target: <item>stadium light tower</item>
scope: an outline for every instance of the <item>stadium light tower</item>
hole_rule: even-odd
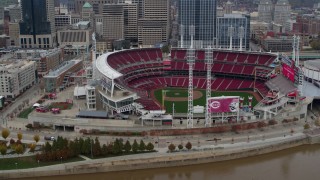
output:
[[[206,110],[205,123],[205,127],[210,127],[211,125],[211,113],[209,111],[208,99],[211,97],[211,81],[212,75],[211,77],[211,72],[213,61],[213,53],[211,47],[209,47],[206,49],[205,56],[205,62],[207,66],[207,76],[206,93]]]
[[[292,47],[293,51],[292,52],[292,59],[295,63],[296,59],[296,53],[295,55],[296,51],[296,35],[294,35],[293,38],[293,42]]]
[[[233,41],[234,28],[235,27],[231,26],[229,27],[228,28],[228,35],[230,38],[230,44],[229,49],[232,50],[232,42],[233,44],[232,39]]]
[[[180,47],[183,48],[184,46],[184,40],[185,30],[185,26],[181,24],[180,27],[180,39],[181,37]]]
[[[188,106],[187,123],[187,128],[193,128],[193,67],[195,63],[195,50],[191,47],[187,52],[187,62],[189,66],[189,75],[188,92]]]
[[[194,41],[193,43],[194,39],[195,31],[195,26],[193,25],[192,24],[189,28],[189,34],[191,38],[191,43],[190,48],[193,49],[194,47]]]
[[[243,50],[242,46],[244,35],[244,27],[242,26],[240,27],[239,28],[239,32],[240,44],[239,48],[240,46],[239,50],[242,51]]]
[[[299,67],[300,51],[300,36],[297,36],[296,39],[296,46],[295,44],[296,48],[296,54],[294,55],[296,55],[295,59],[296,67]]]

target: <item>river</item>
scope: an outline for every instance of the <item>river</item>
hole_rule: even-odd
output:
[[[306,145],[269,154],[253,157],[221,162],[188,166],[153,169],[129,171],[105,173],[87,174],[64,176],[43,177],[35,178],[26,178],[23,180],[57,180],[55,179],[64,180],[97,180],[211,180],[215,179],[222,180],[234,180],[232,179],[242,180],[310,180],[320,179],[320,174],[319,170],[320,166],[320,145]]]

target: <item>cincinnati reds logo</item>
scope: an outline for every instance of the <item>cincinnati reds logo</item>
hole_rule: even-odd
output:
[[[209,106],[214,109],[216,109],[220,108],[221,104],[219,101],[215,101],[211,102]]]

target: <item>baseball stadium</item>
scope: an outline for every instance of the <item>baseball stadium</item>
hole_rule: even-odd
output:
[[[167,125],[178,124],[193,128],[193,124],[200,126],[209,126],[219,123],[238,122],[263,120],[275,118],[284,118],[281,113],[300,118],[305,116],[308,103],[302,103],[307,99],[300,94],[298,89],[301,71],[293,60],[289,60],[285,55],[279,55],[279,53],[243,51],[220,49],[198,49],[172,48],[170,54],[162,53],[161,48],[141,48],[104,53],[94,60],[93,86],[88,85],[87,89],[96,88],[96,99],[102,104],[102,108],[112,115],[138,115],[142,125]],[[228,97],[234,97],[237,111],[223,110],[211,110],[210,99],[214,99],[215,103],[223,104]],[[301,110],[287,112],[291,108]],[[96,107],[90,108],[96,111]]]

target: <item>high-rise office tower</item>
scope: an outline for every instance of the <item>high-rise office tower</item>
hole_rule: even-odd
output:
[[[48,48],[55,47],[56,45],[55,19],[54,16],[54,1],[50,0],[21,0],[22,21],[20,23],[20,44],[22,48]]]
[[[286,22],[290,19],[291,7],[288,1],[289,0],[278,0],[275,6],[274,11],[274,23],[282,25],[282,27],[285,27]]]
[[[233,3],[229,1],[227,1],[225,5],[225,14],[232,14],[233,7]]]
[[[191,44],[191,39],[190,35],[193,34],[193,46],[197,48],[204,48],[210,46],[214,46],[216,37],[215,33],[216,29],[216,14],[217,4],[216,0],[179,0],[178,10],[179,14],[178,13],[178,18],[180,29],[180,34],[181,38],[180,41],[180,46],[189,47]],[[195,28],[189,28],[193,26]]]
[[[144,1],[146,0],[132,0],[132,3],[134,3],[138,5],[138,18],[143,18],[144,16]]]
[[[170,3],[169,0],[144,0],[144,4],[143,7],[144,9],[143,14],[143,18],[138,19],[138,39],[139,45],[146,46],[154,45],[158,43],[167,42],[167,41],[169,37],[169,33],[170,23],[169,24],[170,16],[170,11],[169,7]]]
[[[138,5],[134,3],[120,3],[116,4],[105,4],[104,7],[103,20],[103,24],[105,24],[103,27],[103,37],[110,40],[121,39],[125,39],[131,41],[137,42],[138,30],[137,26],[138,16]]]
[[[104,26],[103,27],[103,36],[105,39],[112,40],[124,39],[124,12],[123,5],[121,4],[105,4],[103,10],[103,22]]]
[[[259,5],[258,5],[259,21],[265,22],[267,23],[271,23],[273,19],[273,4],[271,0],[261,0]]]

